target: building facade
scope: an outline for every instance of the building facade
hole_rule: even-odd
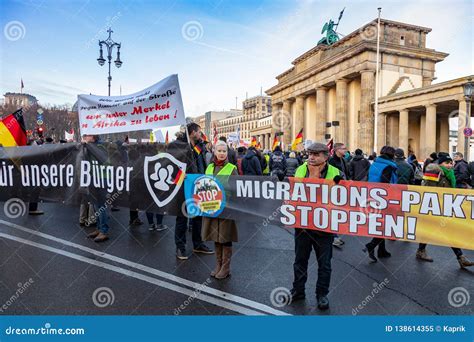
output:
[[[37,104],[37,100],[35,96],[29,94],[23,93],[18,93],[8,92],[4,94],[4,98],[3,105],[7,106],[26,107],[28,107]]]
[[[377,20],[372,21],[331,45],[318,45],[295,59],[292,68],[277,76],[278,84],[265,92],[272,97],[272,133],[283,133],[284,146],[288,146],[302,127],[305,139],[321,142],[333,138],[335,142],[345,142],[349,149],[361,148],[367,153],[373,152],[375,143],[375,122],[377,121],[377,150],[386,142],[398,145],[419,154],[419,158],[424,158],[427,151],[435,151],[437,147],[448,149],[449,115],[463,115],[465,106],[459,92],[467,78],[452,81],[451,97],[439,100],[444,90],[431,86],[435,76],[435,65],[449,55],[426,47],[426,38],[431,29],[419,26],[382,19],[380,34],[380,56],[378,88],[380,106],[377,120],[374,115],[374,105],[376,81],[377,41]],[[450,114],[455,107],[458,112]],[[438,132],[443,137],[437,140]],[[411,103],[406,102],[408,98],[413,99]]]
[[[217,132],[219,136],[224,136],[227,138],[234,135],[239,131],[241,143],[249,144],[253,136],[255,136],[263,148],[267,148],[271,133],[272,108],[271,101],[271,97],[261,95],[246,99],[243,103],[243,110],[237,115],[230,115],[222,119],[213,121],[212,124],[216,123]]]

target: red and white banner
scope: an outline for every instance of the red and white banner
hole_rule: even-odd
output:
[[[171,75],[152,86],[134,94],[122,96],[114,96],[78,95],[78,104],[80,127],[80,131],[81,135],[88,134],[102,134],[146,130],[155,130],[159,128],[178,125],[185,124],[185,118],[179,84],[177,75]]]

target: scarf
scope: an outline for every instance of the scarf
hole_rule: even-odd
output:
[[[450,181],[452,188],[456,188],[456,181],[455,174],[453,169],[447,169],[446,167],[440,166],[440,167],[442,170],[447,179]]]
[[[221,161],[217,159],[218,158],[214,156],[214,158],[213,162],[216,168],[217,167],[222,167],[227,163],[227,159]]]

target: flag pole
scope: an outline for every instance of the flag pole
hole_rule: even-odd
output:
[[[378,153],[378,117],[379,113],[378,108],[379,86],[379,76],[380,54],[380,25],[381,11],[381,7],[379,7],[378,10],[377,33],[377,43],[376,60],[376,64],[375,87],[375,94],[374,117],[374,152]]]

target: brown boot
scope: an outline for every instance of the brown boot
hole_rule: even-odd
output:
[[[109,239],[109,237],[105,234],[100,232],[94,239],[94,242],[103,242]]]
[[[216,263],[216,268],[210,273],[211,277],[215,277],[216,275],[220,270],[222,266],[223,250],[223,245],[219,243],[216,242],[215,245]]]
[[[92,233],[88,234],[88,238],[96,238],[100,233],[100,231],[98,230],[94,230]]]
[[[227,246],[223,246],[223,251],[222,266],[218,273],[215,276],[216,279],[223,279],[227,278],[230,274],[230,266],[232,254],[232,247]]]
[[[461,268],[465,268],[470,266],[474,266],[474,262],[471,262],[466,256],[462,255],[458,258],[458,261],[460,265]]]
[[[422,250],[418,249],[416,253],[416,258],[424,261],[433,262],[433,260],[432,258],[428,256],[425,249]]]

